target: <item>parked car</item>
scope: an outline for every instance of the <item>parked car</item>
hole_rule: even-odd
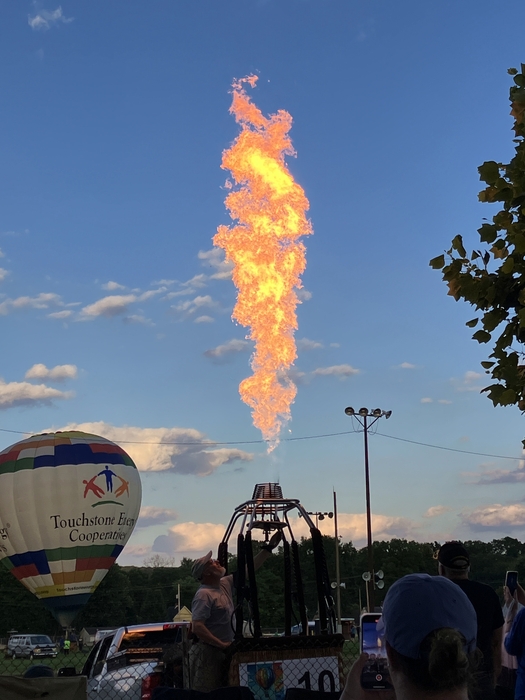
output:
[[[291,635],[297,635],[302,634],[302,623],[294,625],[291,629]],[[316,621],[308,621],[308,635],[314,635],[316,632]]]
[[[136,625],[119,628],[103,637],[92,649],[81,672],[87,677],[87,700],[150,700],[154,688],[160,685],[168,685],[182,687],[182,630],[189,627],[189,622]]]
[[[57,647],[47,635],[35,634],[17,634],[10,637],[8,641],[6,652],[8,656],[14,659],[19,658],[27,658],[31,659],[39,657],[56,657],[58,652]]]

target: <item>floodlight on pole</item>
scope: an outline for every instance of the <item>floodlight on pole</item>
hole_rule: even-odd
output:
[[[319,511],[315,512],[307,512],[308,515],[312,515],[315,516],[316,522],[316,528],[318,528],[319,519],[320,521],[324,520],[326,516],[327,517],[331,519],[334,517],[334,513],[330,511],[331,512],[322,512]]]
[[[377,583],[383,577],[376,578],[374,572],[372,528],[370,498],[369,462],[368,455],[368,430],[382,417],[388,418],[393,414],[391,410],[386,411],[379,408],[374,409],[371,411],[364,407],[359,409],[358,413],[351,407],[345,408],[345,414],[356,419],[363,429],[364,437],[365,479],[366,511],[367,529],[367,546],[368,556],[369,578],[365,578],[364,573],[362,578],[366,581],[367,601],[367,608],[369,612],[374,612],[374,589]],[[366,419],[373,419],[369,421]]]

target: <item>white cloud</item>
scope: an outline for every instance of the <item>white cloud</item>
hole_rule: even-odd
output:
[[[139,470],[144,472],[171,471],[176,473],[203,476],[209,475],[222,466],[236,462],[251,462],[255,455],[236,448],[216,448],[200,431],[189,428],[143,428],[127,426],[123,427],[116,427],[101,421],[81,424],[71,423],[59,429],[64,430],[79,430],[100,435],[121,445],[131,457]]]
[[[133,544],[128,542],[125,546],[121,554],[119,560],[120,564],[126,556],[133,557],[143,558],[151,553],[151,545],[145,544]]]
[[[1,249],[0,250],[0,258],[6,257],[5,256],[5,255]]]
[[[187,556],[191,558],[196,558],[203,555],[209,550],[216,551],[218,544],[222,539],[225,531],[225,525],[212,523],[206,523],[184,522],[171,527],[168,534],[159,536],[155,539],[152,550],[170,555]]]
[[[416,365],[408,362],[404,362],[399,365],[398,364],[398,368],[403,369],[415,369],[416,367]]]
[[[63,311],[53,312],[49,314],[48,313],[48,318],[59,319],[63,319],[71,317],[73,313],[71,310],[61,310]]]
[[[300,302],[304,302],[310,300],[312,297],[312,293],[309,291],[303,288],[300,289],[296,291],[296,295],[298,299]]]
[[[250,350],[253,346],[251,343],[245,340],[233,339],[223,344],[219,345],[214,348],[207,350],[203,353],[206,358],[216,361],[223,361],[230,358],[232,355]]]
[[[142,315],[137,314],[133,314],[125,317],[124,320],[125,322],[130,323],[140,324],[148,326],[153,326],[155,325],[153,321]]]
[[[52,293],[41,293],[35,297],[24,296],[13,299],[7,299],[0,303],[0,315],[6,315],[13,311],[23,310],[28,308],[43,309],[49,308],[51,306],[62,306],[61,298],[59,295]]]
[[[429,518],[433,518],[441,515],[451,510],[451,508],[443,505],[436,505],[438,506],[433,506],[427,509],[427,510],[422,517]]]
[[[160,287],[160,288],[149,290],[145,292],[138,296],[137,301],[142,302],[142,301],[146,301],[156,296],[165,292],[167,288],[163,287]]]
[[[453,379],[452,382],[455,385],[456,391],[461,392],[476,391],[480,391],[481,388],[478,382],[482,377],[483,375],[477,372],[473,371],[467,371],[464,375],[461,380]]]
[[[213,323],[214,321],[213,317],[207,315],[203,315],[196,318],[195,317],[194,323]]]
[[[10,273],[5,269],[0,267],[0,282],[4,280],[7,276]]]
[[[32,366],[25,374],[25,379],[33,379],[48,380],[57,382],[61,382],[68,379],[76,379],[78,371],[76,366],[71,364],[62,365],[58,365],[53,368],[49,369],[43,364],[39,363]]]
[[[514,528],[522,528],[525,524],[525,504],[517,504],[503,505],[498,503],[485,506],[480,506],[471,511],[466,511],[462,513],[463,521],[474,530],[504,530]]]
[[[67,18],[63,13],[61,6],[60,6],[55,10],[46,10],[44,9],[40,11],[34,16],[28,15],[28,25],[34,30],[47,31],[53,26],[62,23],[67,24],[72,22],[74,18]]]
[[[103,290],[104,289],[108,291],[124,290],[126,287],[114,281],[110,281],[106,283],[101,285]]]
[[[481,472],[464,472],[463,476],[467,478],[467,482],[480,485],[487,485],[501,483],[521,483],[525,482],[525,471],[523,463],[521,460],[518,468],[510,470],[500,469],[487,469]]]
[[[29,229],[25,229],[22,231],[17,231],[13,230],[5,231],[0,232],[0,235],[5,236],[13,237],[17,237],[29,233]]]
[[[304,385],[308,384],[311,379],[311,377],[308,373],[301,371],[294,367],[292,367],[282,374],[297,385]]]
[[[346,364],[338,365],[326,367],[321,367],[316,369],[311,372],[304,372],[295,367],[292,367],[288,370],[287,370],[281,374],[297,385],[303,385],[308,384],[317,377],[334,376],[338,378],[342,381],[353,375],[359,374],[360,370],[354,368]]]
[[[429,397],[425,397],[421,399],[420,402],[424,404],[433,403],[433,399]]]
[[[95,318],[101,316],[109,318],[126,313],[130,304],[137,301],[136,295],[132,294],[126,295],[111,295],[103,298],[92,304],[86,306],[82,309],[81,314],[84,318]]]
[[[452,404],[453,402],[449,400],[443,399],[439,399],[438,402],[439,404],[448,405]]]
[[[140,510],[139,517],[137,523],[137,527],[147,527],[160,524],[177,519],[177,514],[175,510],[151,506],[143,506]]]
[[[187,315],[190,315],[203,308],[215,308],[217,304],[210,295],[205,295],[203,296],[198,296],[193,299],[173,305],[172,307],[176,312],[183,313]]]
[[[316,369],[311,372],[312,376],[336,376],[343,380],[353,375],[359,374],[360,370],[353,367],[347,364],[343,364],[326,367],[321,367]]]
[[[194,290],[190,288],[186,288],[175,292],[169,292],[169,293],[165,295],[164,299],[168,301],[178,297],[184,296],[188,296],[195,293],[195,290]]]
[[[153,286],[162,286],[167,287],[172,285],[175,284],[176,280],[166,279],[160,279],[162,280],[157,280],[152,282]]]
[[[207,284],[208,278],[206,274],[201,273],[196,275],[189,280],[181,284],[181,286],[186,287],[193,289],[204,288]]]
[[[298,350],[303,350],[307,351],[312,350],[324,348],[323,344],[317,341],[311,340],[307,338],[297,339],[296,344]]]
[[[233,263],[225,261],[225,255],[223,249],[215,247],[206,251],[199,251],[198,258],[203,261],[203,265],[207,265],[215,270],[210,276],[210,279],[214,279],[223,280],[231,278],[233,269]]]
[[[47,386],[43,384],[36,385],[26,382],[13,382],[7,383],[0,377],[0,409],[6,409],[18,406],[50,405],[56,399],[69,399],[74,396],[74,392],[63,392]]]
[[[373,513],[373,538],[377,541],[383,541],[396,538],[416,539],[418,527],[415,522],[407,518],[396,516],[389,516]],[[344,513],[338,512],[338,533],[344,541],[351,541],[358,548],[366,545],[367,537],[367,522],[365,513]],[[295,538],[310,536],[308,527],[303,518],[290,518]],[[318,523],[319,528],[324,535],[334,536],[334,520],[326,518]]]

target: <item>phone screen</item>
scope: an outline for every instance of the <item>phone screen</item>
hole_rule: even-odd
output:
[[[518,571],[507,571],[506,573],[505,584],[508,588],[512,596],[517,589],[518,575]]]
[[[384,629],[378,624],[381,619],[381,614],[377,613],[368,613],[361,616],[361,650],[367,653],[369,658],[361,674],[361,684],[364,689],[369,690],[377,690],[392,689],[388,669],[384,633]]]

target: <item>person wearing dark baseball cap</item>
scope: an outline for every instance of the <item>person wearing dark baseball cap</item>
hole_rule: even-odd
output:
[[[391,681],[395,691],[364,691],[360,683],[361,673],[367,660],[367,655],[363,653],[350,671],[341,700],[468,700],[468,692],[475,667],[477,622],[474,608],[461,589],[445,578],[426,574],[410,574],[396,581],[387,592],[379,625],[383,627]]]
[[[235,620],[234,589],[234,575],[225,575],[225,569],[218,560],[212,558],[212,550],[205,555],[194,561],[192,567],[192,576],[201,584],[192,600],[192,630],[195,636],[195,640],[189,652],[191,689],[207,693],[226,684],[225,674],[226,660],[224,650],[228,648],[234,639]],[[256,570],[267,560],[282,538],[279,530],[260,549],[253,562]]]
[[[494,590],[488,585],[469,579],[470,565],[470,557],[468,551],[460,541],[450,541],[443,544],[435,556],[438,562],[438,573],[460,587],[470,600],[476,612],[477,618],[477,647],[482,653],[477,685],[472,694],[473,700],[494,700],[496,681],[501,671],[501,659],[502,637],[504,620],[499,599]]]

